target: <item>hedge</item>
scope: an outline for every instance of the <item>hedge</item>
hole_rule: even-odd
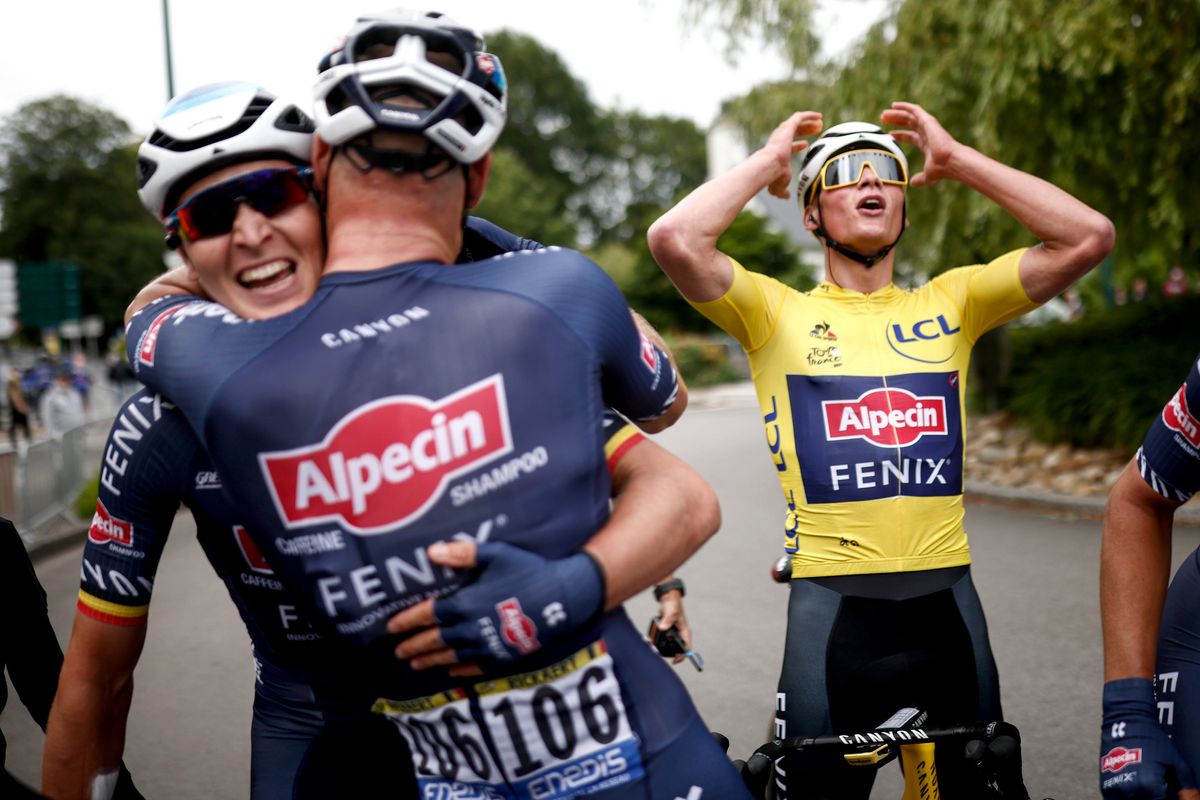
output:
[[[1043,441],[1067,442],[1077,446],[1122,448],[1132,452],[1139,445],[1148,426],[1171,395],[1180,387],[1200,349],[1200,296],[1189,296],[1170,300],[1155,300],[1116,308],[1072,323],[1056,323],[1036,328],[1011,328],[1012,350],[1011,370],[999,390],[999,406],[1023,422]]]

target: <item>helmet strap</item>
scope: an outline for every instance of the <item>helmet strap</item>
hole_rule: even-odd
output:
[[[348,159],[361,173],[366,174],[376,167],[383,168],[395,174],[418,172],[427,180],[433,180],[449,172],[457,162],[444,151],[431,142],[427,142],[427,147],[424,153],[414,154],[392,149],[377,148],[370,141],[369,136],[364,136],[342,146]]]
[[[906,201],[905,197],[902,214],[902,222],[900,231],[895,240],[874,253],[866,254],[856,251],[832,238],[824,226],[819,203],[817,201],[817,226],[813,233],[824,245],[844,256],[870,269],[890,253],[902,237],[906,227],[907,218]]]

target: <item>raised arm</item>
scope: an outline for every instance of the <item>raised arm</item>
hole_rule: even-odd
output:
[[[766,187],[776,197],[788,198],[791,178],[791,156],[806,148],[808,143],[796,141],[798,137],[811,135],[821,131],[822,118],[819,112],[804,111],[795,113],[777,127],[764,146],[728,172],[701,185],[655,222],[648,231],[648,241],[651,252],[659,265],[686,299],[696,302],[711,301],[721,296],[731,287],[733,272],[728,257],[717,249],[717,241],[749,201]]]
[[[998,162],[955,140],[932,115],[915,103],[897,102],[880,116],[883,123],[903,128],[891,132],[896,139],[917,146],[924,155],[923,171],[911,177],[910,186],[932,186],[944,179],[959,181],[987,197],[1008,212],[1041,241],[1024,253],[1020,266],[1020,280],[1030,299],[1041,303],[1059,294],[1102,261],[1113,248],[1116,230],[1106,217],[1051,183]]]
[[[189,267],[181,266],[164,273],[154,279],[139,291],[126,310],[124,320],[127,325],[135,313],[154,301],[162,297],[176,295],[189,295],[207,298],[208,296]]]

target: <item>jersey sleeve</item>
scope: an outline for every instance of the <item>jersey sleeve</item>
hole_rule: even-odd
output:
[[[473,216],[468,218],[464,231],[463,244],[458,261],[462,263],[482,260],[509,252],[544,249],[544,245],[534,240],[520,237],[485,219]]]
[[[761,347],[769,338],[775,327],[788,287],[772,278],[748,271],[734,259],[729,258],[734,273],[733,282],[728,291],[721,297],[711,301],[697,302],[688,301],[696,310],[734,338],[749,352]]]
[[[668,356],[638,331],[624,296],[604,271],[584,255],[569,249],[551,247],[536,251],[525,251],[447,271],[438,278],[443,282],[471,285],[514,294],[540,305],[583,342],[598,362],[603,404],[633,421],[650,420],[663,415],[675,400],[678,390],[678,378]]]
[[[198,450],[198,445],[183,446],[179,443],[195,441],[181,417],[158,395],[142,389],[122,406],[112,425],[103,451],[97,504],[83,552],[77,610],[95,619],[117,625],[138,625],[146,621],[158,563],[182,495],[179,476]]]
[[[972,344],[986,332],[1036,308],[1039,304],[1030,299],[1020,280],[1019,265],[1026,248],[1009,252],[986,264],[955,268],[935,278],[933,283],[951,295],[963,310],[963,331]]]
[[[1151,426],[1136,456],[1136,463],[1143,478],[1154,491],[1171,500],[1182,503],[1189,499],[1200,487],[1200,362],[1198,358],[1193,364],[1185,382],[1169,400]]]
[[[622,458],[638,444],[644,441],[644,437],[638,429],[615,412],[607,409],[603,416],[603,432],[605,440],[605,454],[608,470],[611,475]]]

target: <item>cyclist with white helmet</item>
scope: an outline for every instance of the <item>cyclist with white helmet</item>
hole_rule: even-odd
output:
[[[332,145],[318,139],[314,151],[315,182],[325,197],[329,247],[326,275],[313,300],[285,316],[245,326],[214,307],[169,297],[133,318],[129,338],[140,375],[177,400],[245,510],[252,536],[286,584],[296,587],[347,648],[347,666],[364,701],[406,737],[424,792],[563,798],[585,791],[605,797],[685,797],[695,787],[721,797],[745,796],[736,775],[723,756],[681,775],[678,760],[716,749],[678,682],[620,610],[620,601],[666,571],[695,547],[699,542],[654,536],[662,552],[638,555],[617,533],[674,526],[619,502],[609,518],[599,400],[653,426],[669,421],[677,383],[666,355],[640,337],[612,282],[580,255],[553,248],[506,257],[498,264],[448,266],[458,249],[463,216],[482,194],[503,109],[503,74],[472,33],[441,18],[389,14],[360,21],[318,85],[318,122],[333,120]],[[177,223],[186,237],[225,234],[187,210],[203,193],[184,196]],[[402,607],[414,612],[389,627],[388,618]],[[422,630],[407,640],[388,635],[415,626]],[[705,503],[681,513],[709,515]],[[299,461],[276,461],[290,451]]]
[[[250,635],[255,661],[255,699],[251,741],[251,798],[292,798],[298,790],[319,791],[321,749],[367,715],[345,695],[336,649],[305,610],[303,598],[285,588],[243,527],[245,516],[223,491],[218,473],[174,404],[144,389],[120,408],[106,447],[97,507],[84,554],[79,604],[62,684],[46,746],[45,790],[54,797],[85,796],[90,777],[119,759],[131,694],[131,677],[141,653],[155,572],[179,502],[191,509],[201,546],[235,602]],[[175,228],[168,239],[188,265],[171,279],[197,288],[247,319],[265,319],[287,311],[313,295],[325,252],[309,176],[313,123],[301,110],[251,84],[233,83],[202,87],[174,99],[138,153],[142,201],[156,217],[170,219],[182,198],[200,184],[233,187],[252,212],[238,216],[238,208],[211,196],[188,208],[199,226],[225,226],[229,235],[191,237]],[[664,489],[677,512],[707,502],[708,488],[683,464],[614,416],[605,424],[605,446],[616,498],[636,509],[651,502],[661,509]],[[539,246],[475,217],[466,220],[460,262]],[[703,536],[703,514],[682,517],[676,534]],[[254,237],[276,241],[271,259],[244,257],[264,250]],[[93,799],[103,794],[90,786]]]
[[[775,733],[781,737],[875,727],[902,705],[928,709],[933,724],[1001,718],[998,681],[980,603],[971,582],[962,504],[965,380],[971,349],[981,334],[1053,297],[1097,264],[1113,245],[1113,228],[1106,218],[1045,181],[999,163],[950,137],[933,116],[915,104],[895,103],[880,119],[903,128],[890,133],[865,121],[836,124],[809,145],[798,138],[821,132],[821,114],[799,111],[777,127],[763,147],[727,173],[695,190],[651,227],[648,241],[658,263],[691,305],[741,342],[750,360],[770,453],[784,492],[785,571],[791,575],[788,634],[776,703]],[[1003,207],[1042,242],[1004,255],[989,263],[953,269],[912,290],[893,285],[896,246],[907,224],[907,186],[931,186],[945,179],[962,182]],[[804,226],[824,245],[823,281],[805,293],[746,268],[717,248],[718,238],[748,202],[765,188],[778,197],[789,197],[793,156],[803,151],[796,189]],[[781,776],[806,768],[788,796],[866,798],[873,778],[835,765],[781,764]],[[938,760],[943,797],[973,797],[951,759]],[[924,156],[923,171],[911,177],[900,142],[916,146]]]

